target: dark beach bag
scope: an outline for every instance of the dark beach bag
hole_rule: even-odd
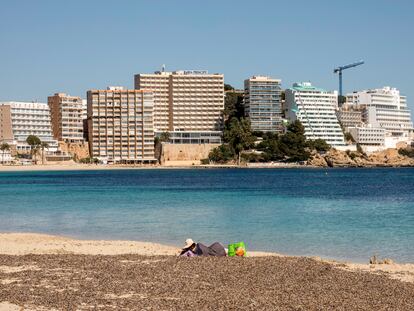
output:
[[[221,243],[217,242],[216,242],[208,246],[198,242],[196,251],[197,255],[204,256],[217,256],[221,257],[222,256],[226,256],[226,253],[224,247]]]

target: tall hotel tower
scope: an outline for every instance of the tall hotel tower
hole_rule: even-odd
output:
[[[163,132],[169,132],[171,143],[221,143],[222,117],[222,112],[224,108],[224,78],[222,74],[210,74],[206,71],[192,71],[179,71],[171,72],[159,71],[152,74],[139,74],[135,75],[135,88],[152,90],[154,93],[154,130],[158,135]]]
[[[244,85],[245,91],[244,98],[245,112],[247,117],[249,117],[251,124],[251,129],[254,131],[271,132],[283,131],[282,122],[281,95],[282,90],[281,87],[281,80],[271,78],[262,76],[254,76],[244,81]]]
[[[79,143],[84,141],[83,136],[83,128],[84,108],[82,100],[80,97],[70,96],[63,93],[55,93],[54,96],[48,96],[48,104],[50,108],[53,134],[56,140],[74,143]]]
[[[91,156],[98,158],[105,162],[112,163],[151,163],[155,161],[154,154],[153,108],[153,92],[144,90],[125,90],[121,87],[108,87],[108,90],[91,90],[87,92],[88,136]]]

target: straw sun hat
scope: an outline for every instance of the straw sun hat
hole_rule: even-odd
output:
[[[187,238],[189,239],[186,239],[184,248],[188,248],[194,244],[195,243],[191,238]]]

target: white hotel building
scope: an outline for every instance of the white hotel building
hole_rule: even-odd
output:
[[[406,97],[401,95],[398,89],[388,87],[384,87],[381,89],[374,89],[359,91],[347,95],[347,101],[349,104],[356,105],[363,107],[363,112],[362,116],[364,123],[370,126],[385,129],[385,147],[390,147],[395,148],[398,142],[407,141],[412,140],[413,124],[411,120],[410,112],[406,102]]]
[[[30,152],[30,147],[26,142],[27,137],[30,135],[38,136],[41,141],[49,144],[48,152],[55,152],[58,148],[58,143],[53,137],[52,132],[50,110],[48,104],[44,103],[22,102],[0,102],[0,141],[6,142],[12,145],[17,152]]]
[[[348,130],[350,134],[351,134],[355,141],[357,143],[363,146],[384,146],[385,142],[385,130],[381,128],[368,126],[366,127],[349,127]]]
[[[322,89],[314,87],[310,82],[304,82],[302,83],[295,83],[292,88],[286,90],[285,95],[285,104],[287,111],[287,116],[290,121],[300,120],[305,129],[305,135],[309,140],[322,139],[335,148],[345,146],[344,136],[335,112],[337,108],[338,104],[337,98],[338,96],[337,92],[328,92]]]

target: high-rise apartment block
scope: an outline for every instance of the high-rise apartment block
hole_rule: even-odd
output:
[[[338,107],[338,96],[337,92],[328,92],[322,89],[314,87],[310,82],[304,82],[302,83],[295,83],[292,88],[286,90],[285,101],[288,117],[290,121],[298,120],[302,123],[305,129],[305,136],[309,139],[323,139],[329,144],[334,147],[345,146],[344,136],[335,112]]]
[[[186,143],[221,143],[222,117],[222,112],[224,108],[224,78],[222,74],[210,74],[206,71],[192,71],[183,71],[167,72],[163,71],[150,74],[139,74],[135,75],[135,89],[143,89],[152,90],[154,94],[154,128],[155,132],[159,133],[168,131],[172,137],[177,137],[171,142]]]
[[[110,87],[106,90],[91,90],[87,92],[88,126],[88,131],[90,151],[90,155],[108,163],[150,163],[155,161],[154,154],[153,104],[154,106],[153,94],[151,91],[141,90],[125,90],[121,87]]]
[[[82,100],[80,97],[70,96],[63,93],[58,93],[48,97],[48,104],[50,108],[53,134],[54,138],[58,140],[73,143],[78,143],[83,142],[83,120],[85,112]]]
[[[254,131],[271,132],[283,131],[282,122],[281,93],[282,93],[281,84],[281,80],[271,78],[262,76],[254,76],[244,81],[245,94],[244,95],[244,103],[246,116],[249,117],[251,124],[251,129]]]
[[[362,117],[364,122],[371,125],[385,129],[388,136],[404,139],[409,138],[410,134],[413,130],[413,123],[411,120],[410,112],[406,102],[406,97],[401,95],[398,89],[387,87],[384,88],[359,91],[347,95],[347,103],[363,107],[363,112]]]
[[[8,143],[12,145],[18,153],[30,152],[31,148],[26,142],[27,137],[30,135],[35,135],[43,142],[47,143],[49,146],[46,151],[53,152],[57,151],[58,147],[57,141],[53,138],[51,124],[50,110],[48,104],[44,103],[22,102],[10,102],[0,102],[0,140]]]

